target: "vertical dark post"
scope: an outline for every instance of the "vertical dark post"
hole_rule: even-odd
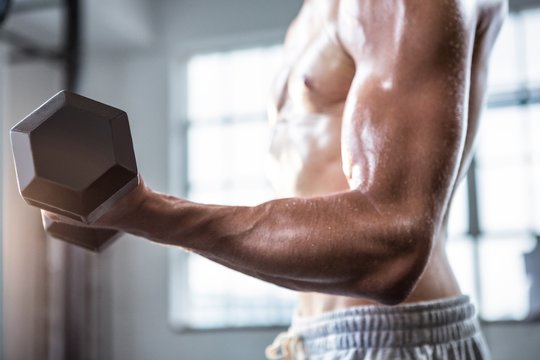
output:
[[[3,311],[4,307],[3,285],[4,274],[3,269],[4,265],[3,260],[3,246],[4,242],[3,235],[3,187],[4,183],[3,170],[4,163],[3,161],[4,149],[0,144],[0,277],[1,281],[0,290],[0,358],[4,358],[4,315]],[[4,113],[3,115],[4,107],[4,85],[3,81],[5,81],[3,77],[4,55],[2,47],[0,45],[0,138],[2,143],[5,139],[4,134]],[[0,29],[3,22],[6,18],[12,1],[0,1]]]
[[[481,232],[480,225],[479,214],[478,201],[477,180],[476,171],[477,169],[476,158],[473,158],[471,162],[470,167],[467,174],[467,185],[469,209],[469,227],[468,231],[469,235],[475,238],[479,237]]]
[[[0,358],[4,358],[4,289],[4,260],[3,262],[4,256],[3,247],[4,245],[3,230],[4,213],[3,208],[3,194],[4,178],[3,174],[4,160],[4,154],[7,153],[5,145],[0,145],[0,277],[1,281],[0,290]],[[5,138],[4,131],[4,120],[5,110],[4,106],[5,102],[4,84],[5,80],[4,67],[5,66],[3,49],[0,44],[0,138],[3,142]]]
[[[76,92],[78,84],[81,46],[81,33],[80,10],[79,0],[65,0],[65,19],[64,23],[65,29],[64,45],[65,67],[65,89]]]
[[[90,335],[92,322],[90,318],[91,299],[90,288],[90,256],[87,251],[71,246],[66,246],[65,281],[65,293],[64,332],[64,360],[79,360],[88,359],[91,352],[90,347]]]
[[[479,305],[481,308],[482,298],[482,293],[480,275],[481,268],[480,263],[480,254],[479,250],[480,244],[481,227],[479,213],[478,195],[477,176],[477,164],[476,157],[474,157],[470,165],[467,175],[468,205],[469,203],[469,228],[468,232],[473,240],[473,257],[474,279],[474,283],[478,299]]]
[[[83,360],[89,357],[90,326],[91,322],[90,315],[90,276],[90,259],[88,253],[70,246],[66,246],[65,281],[64,340],[64,360]],[[79,0],[64,0],[65,9],[64,34],[64,45],[65,89],[72,91],[77,91],[79,76],[81,34],[80,13],[80,5]]]

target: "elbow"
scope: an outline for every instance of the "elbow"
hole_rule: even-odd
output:
[[[415,288],[427,265],[429,259],[434,238],[434,231],[421,225],[416,225],[411,228],[397,232],[394,239],[389,241],[388,249],[390,249],[378,266],[369,282],[371,289],[371,297],[378,302],[385,305],[396,305],[405,301]]]
[[[400,269],[393,269],[394,272],[391,276],[393,281],[389,281],[377,294],[376,300],[382,304],[391,306],[403,303],[409,296],[417,285],[424,268],[422,261],[418,261],[413,264]]]
[[[434,239],[434,229],[421,225],[416,224],[410,231],[401,234],[406,243],[397,250],[389,260],[387,268],[387,272],[384,276],[386,279],[385,286],[383,286],[379,295],[379,301],[386,305],[396,305],[405,301],[415,288],[425,269],[429,260]]]

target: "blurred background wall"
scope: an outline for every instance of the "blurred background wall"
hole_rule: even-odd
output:
[[[164,192],[172,190],[170,128],[173,115],[182,102],[177,84],[171,84],[171,74],[175,63],[197,48],[207,51],[250,44],[279,42],[302,3],[298,0],[205,0],[84,0],[83,5],[83,52],[79,93],[126,110],[129,114],[139,168],[149,186]],[[88,358],[117,360],[178,359],[263,359],[263,349],[273,340],[279,328],[217,331],[177,331],[170,323],[170,250],[130,236],[125,236],[99,256],[93,256],[93,330]],[[26,207],[18,200],[7,142],[6,130],[62,87],[58,67],[52,63],[25,62],[16,64],[0,62],[4,96],[0,103],[4,124],[2,143],[4,176],[4,217],[3,228],[4,250],[4,332],[8,359],[44,359],[43,350],[51,359],[62,354],[60,350],[50,349],[41,343],[52,336],[45,330],[53,328],[55,318],[42,319],[45,308],[50,309],[54,300],[40,282],[44,272],[51,272],[42,258],[33,253],[47,251],[34,245],[40,243],[40,234],[31,234],[38,226],[30,226],[21,234],[20,216],[33,224],[39,224],[39,213]],[[539,350],[540,327],[539,323],[495,322],[484,324],[485,335],[496,359],[536,359]],[[7,28],[36,39],[43,44],[56,44],[62,39],[61,16],[56,9],[45,9],[34,14],[13,14],[6,24]],[[34,238],[31,253],[22,242]]]

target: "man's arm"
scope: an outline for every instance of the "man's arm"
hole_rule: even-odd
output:
[[[344,165],[350,179],[351,191],[326,196],[304,199],[295,198],[275,200],[253,207],[241,207],[202,205],[141,189],[121,202],[118,210],[100,221],[98,225],[115,227],[163,244],[179,246],[246,274],[295,290],[365,297],[389,304],[402,302],[414,287],[428,260],[434,238],[438,232],[459,165],[466,124],[468,45],[456,19],[448,20],[454,27],[443,21],[419,19],[422,23],[429,22],[429,28],[408,27],[403,30],[412,38],[403,38],[385,50],[385,57],[367,52],[372,44],[347,42],[345,35],[343,43],[357,64],[357,73],[347,100],[343,123],[343,143]],[[395,63],[388,63],[386,56],[395,56]]]

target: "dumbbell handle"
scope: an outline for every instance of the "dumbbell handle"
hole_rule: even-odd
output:
[[[43,225],[46,232],[55,238],[69,243],[95,252],[99,252],[112,243],[115,239],[121,235],[121,232],[109,229],[105,229],[82,227],[54,221],[43,215]]]
[[[52,236],[58,239],[84,248],[96,252],[100,252],[122,234],[122,233],[115,230],[85,227],[67,224],[54,221],[44,216],[43,222],[45,230]],[[125,186],[94,212],[94,217],[100,217],[115,203],[138,185],[138,177],[135,177]],[[40,207],[40,204],[31,204],[47,210],[51,210],[56,213],[58,211],[45,207]]]

